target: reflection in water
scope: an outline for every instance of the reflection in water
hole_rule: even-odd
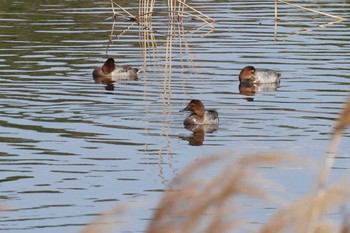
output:
[[[327,21],[324,23],[319,24],[315,27],[313,28],[323,28],[327,26],[332,24],[341,22],[345,20],[345,18],[341,17],[331,14],[308,8],[294,4],[282,0],[278,0],[279,2],[298,8],[315,13],[321,15],[330,17],[333,19],[337,19],[335,20]],[[278,23],[281,19],[277,17],[278,11],[277,5],[277,1],[275,1],[275,15],[274,34],[274,38],[276,42],[278,34],[277,31]],[[304,32],[310,32],[314,30],[316,30],[312,28],[304,28],[304,27],[292,33],[283,39],[285,40],[285,41],[291,37],[292,36],[299,35]]]
[[[116,84],[122,81],[127,80],[138,80],[140,79],[136,76],[134,76],[130,78],[125,79],[125,78],[114,77],[98,76],[93,76],[94,82],[97,84],[102,84],[106,85],[105,88],[105,90],[113,91]]]
[[[240,83],[239,86],[239,93],[243,95],[249,96],[253,96],[257,94],[259,92],[272,92],[277,91],[277,90],[279,87],[279,83],[258,84],[253,83]],[[249,98],[246,100],[250,101],[253,101],[253,98]]]
[[[105,90],[113,91],[114,89],[115,80],[114,82],[111,78],[105,77],[93,77],[95,83],[98,84],[102,84],[106,85],[105,88]]]
[[[186,140],[190,143],[188,144],[194,146],[199,146],[203,145],[203,143],[205,136],[206,133],[211,133],[215,132],[218,128],[218,125],[216,124],[212,124],[210,125],[185,125],[184,127],[188,130],[193,132],[194,133],[190,136],[181,136],[179,137]]]

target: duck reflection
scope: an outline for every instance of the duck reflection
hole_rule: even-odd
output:
[[[249,96],[253,96],[260,92],[272,92],[277,91],[277,90],[279,87],[279,83],[265,83],[267,84],[260,83],[262,84],[254,83],[240,83],[239,86],[239,93],[243,95]],[[255,99],[253,98],[247,98],[248,101],[252,101]]]
[[[113,91],[114,90],[114,86],[116,82],[117,81],[115,81],[108,77],[93,77],[95,83],[98,84],[102,84],[106,85],[105,88],[105,90]]]
[[[97,84],[104,84],[105,86],[105,90],[112,91],[114,90],[116,84],[120,82],[120,81],[129,80],[136,80],[140,79],[136,76],[136,77],[129,78],[127,79],[123,78],[109,77],[97,76],[93,76],[94,82]]]
[[[190,143],[188,144],[194,146],[199,146],[203,145],[204,140],[206,132],[207,133],[211,133],[215,132],[218,128],[218,126],[217,124],[213,124],[211,125],[184,125],[184,127],[188,130],[193,132],[193,134],[189,136],[181,136],[179,137],[186,140]]]

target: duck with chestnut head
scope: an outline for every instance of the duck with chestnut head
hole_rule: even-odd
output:
[[[92,74],[95,80],[96,79],[101,79],[108,78],[113,80],[117,80],[130,79],[134,80],[138,79],[138,70],[137,68],[133,68],[129,66],[117,66],[114,59],[112,58],[108,58],[105,62],[102,67],[98,67],[93,70]]]
[[[247,84],[261,84],[276,83],[276,84],[280,83],[280,80],[281,74],[277,72],[274,71],[260,70],[254,68],[256,67],[252,66],[245,66],[241,71],[239,75],[239,79],[240,83]]]
[[[218,112],[215,110],[206,110],[203,104],[200,100],[196,99],[192,99],[189,103],[185,108],[180,111],[189,111],[192,113],[184,120],[183,124],[186,125],[203,125],[218,124],[219,122]]]

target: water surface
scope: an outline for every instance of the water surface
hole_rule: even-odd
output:
[[[273,1],[246,1],[242,2],[212,1],[208,2],[194,1],[189,3],[216,20],[214,30],[193,18],[186,17],[182,25],[176,22],[170,27],[165,12],[165,3],[159,3],[153,17],[152,34],[143,34],[138,25],[120,16],[114,24],[113,43],[109,43],[113,22],[109,18],[112,13],[108,1],[2,1],[0,13],[0,81],[1,85],[0,96],[1,196],[4,204],[13,210],[0,214],[0,230],[5,232],[78,232],[98,214],[120,203],[143,203],[133,213],[132,223],[125,228],[131,232],[142,232],[168,182],[188,164],[211,153],[225,151],[232,157],[259,152],[280,151],[300,155],[317,163],[322,163],[334,122],[348,95],[350,87],[350,54],[349,5],[346,1],[318,2],[307,1],[302,5],[347,18],[342,22],[279,3],[279,20],[275,31]],[[208,108],[217,109],[220,115],[220,127],[212,133],[195,134],[183,127],[182,122],[186,115],[179,112],[193,98],[201,99]],[[102,65],[107,55],[115,57],[120,64],[141,68],[140,80],[121,81],[114,84],[114,90],[105,90],[105,84],[95,84],[91,74],[93,67]],[[309,171],[294,166],[285,171],[272,167],[262,171],[283,185],[291,199],[309,190],[313,177]],[[279,87],[239,90],[238,73],[246,65],[281,71],[283,79]],[[331,177],[334,181],[349,169],[349,131],[344,136]],[[250,221],[259,224],[275,210],[257,206]],[[119,2],[132,13],[137,14],[137,3]],[[146,39],[158,43],[156,48],[149,44],[145,53],[143,43]],[[171,59],[167,55],[167,42],[172,42]]]

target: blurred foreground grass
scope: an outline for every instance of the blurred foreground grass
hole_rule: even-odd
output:
[[[329,184],[328,179],[339,142],[344,130],[350,123],[350,98],[349,98],[335,125],[323,166],[317,171],[315,184],[308,193],[285,205],[273,216],[266,222],[255,229],[236,215],[241,209],[238,197],[245,197],[261,199],[263,201],[277,201],[278,197],[274,193],[263,188],[264,184],[271,185],[270,181],[257,175],[257,168],[263,166],[278,166],[284,163],[299,163],[306,164],[307,161],[297,156],[293,156],[281,153],[263,153],[245,156],[228,162],[229,157],[219,153],[194,162],[185,169],[169,184],[169,188],[163,195],[145,232],[150,233],[168,233],[201,232],[206,233],[221,232],[242,232],[243,224],[248,224],[247,228],[251,232],[271,233],[284,232],[313,233],[350,233],[350,220],[345,208],[350,198],[350,187],[348,182],[344,180]],[[81,233],[94,233],[109,232],[113,224],[100,224],[109,219],[116,214],[122,215],[124,207],[116,207],[111,210],[102,214],[92,223],[85,228]],[[210,177],[205,177],[201,174],[209,174],[202,171],[218,164],[225,165]],[[341,221],[335,221],[326,213],[331,210],[338,210]]]

